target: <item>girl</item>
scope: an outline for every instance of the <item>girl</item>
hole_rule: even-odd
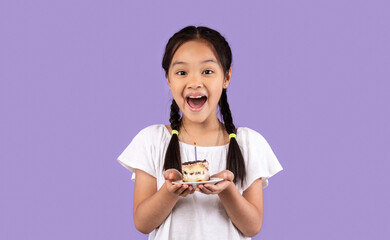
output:
[[[209,28],[189,26],[174,34],[167,43],[162,63],[168,84],[173,97],[170,116],[170,125],[155,125],[147,127],[137,134],[130,144],[118,158],[119,162],[133,173],[132,179],[135,180],[133,214],[135,226],[141,232],[149,235],[149,239],[249,239],[260,231],[262,225],[263,209],[262,189],[268,185],[268,178],[283,169],[266,141],[258,132],[247,128],[235,128],[227,99],[226,90],[231,80],[231,70],[232,54],[228,43],[218,32]],[[182,179],[181,163],[194,160],[194,138],[197,144],[197,154],[199,160],[207,159],[210,164],[210,172],[224,180],[215,184],[201,184],[194,188],[186,184],[175,184],[171,182]],[[222,124],[217,115],[217,107],[223,120]]]

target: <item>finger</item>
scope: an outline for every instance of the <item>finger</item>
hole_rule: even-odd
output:
[[[182,179],[182,175],[181,174],[178,170],[174,169],[171,169],[172,179],[173,179],[177,180]]]
[[[192,191],[188,188],[179,195],[182,197],[186,197],[189,193],[190,195],[190,191]]]
[[[177,191],[182,188],[175,185],[174,185],[170,187],[169,186],[168,191],[175,194],[178,194]]]
[[[188,184],[187,187],[184,185],[182,187],[177,189],[175,192],[175,194],[178,194],[179,195],[185,191],[188,187]]]
[[[165,183],[168,189],[172,184],[173,186],[173,183],[169,180],[165,180]],[[175,185],[177,185],[176,183]]]
[[[181,178],[177,176],[177,174],[173,172],[171,172],[169,176],[169,179],[173,181],[180,180]]]
[[[220,173],[215,174],[211,176],[209,177],[211,178],[222,178],[223,177],[223,173],[222,172]]]
[[[220,172],[211,176],[211,178],[221,178],[231,181],[233,181],[234,177],[234,175],[231,171],[227,170],[224,170]]]
[[[176,185],[180,184],[180,186],[183,185],[179,182],[175,183],[172,182],[175,182],[171,179],[166,179],[165,182],[169,185]]]
[[[168,171],[164,171],[163,175],[165,179],[168,179],[168,173],[169,175]]]
[[[223,181],[222,181],[218,183],[215,185],[214,186],[219,189],[224,189],[229,186],[229,184],[233,183],[232,182],[225,180]]]
[[[211,194],[214,192],[212,192],[206,188],[202,188],[200,191],[205,194]]]
[[[231,178],[231,175],[225,172],[223,175],[223,179],[227,180],[231,180],[232,176]]]
[[[169,169],[164,172],[164,177],[165,179],[178,180],[182,179],[182,176],[180,172],[176,169]]]
[[[175,184],[169,184],[168,182],[167,188],[169,192],[174,193],[179,189],[183,186],[179,183]]]
[[[221,190],[221,186],[212,185],[208,185],[204,187],[206,188],[204,189],[206,189],[210,192],[216,194],[214,193],[218,193],[221,192],[222,188]]]
[[[214,185],[208,184],[207,184],[203,186],[205,187],[205,188],[210,191],[213,192],[218,190],[218,187]]]
[[[203,188],[203,184],[201,184],[197,185],[197,187],[195,189],[195,191],[200,191],[202,185]]]
[[[189,186],[189,193],[187,194],[193,194],[195,192],[195,188],[193,186]]]
[[[172,169],[169,169],[165,171],[164,174],[164,178],[167,179],[171,179]]]
[[[183,187],[181,188],[176,191],[178,195],[180,195],[184,193],[186,191],[187,191],[188,188]]]
[[[233,181],[234,179],[234,175],[231,171],[227,170],[225,170],[224,175],[224,179],[229,181]]]
[[[211,191],[206,188],[205,186],[201,185],[199,187],[201,192],[207,194],[211,194]]]

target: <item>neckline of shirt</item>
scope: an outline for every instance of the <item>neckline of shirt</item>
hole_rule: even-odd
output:
[[[196,145],[197,149],[211,149],[216,148],[214,149],[221,148],[219,149],[226,148],[229,146],[229,143],[228,143],[224,145],[214,146],[200,146]],[[179,144],[183,146],[188,148],[189,147],[194,148],[195,145],[189,144],[179,141]],[[163,124],[160,125],[164,128],[164,132],[170,137],[171,135],[169,131],[165,125]],[[238,133],[238,128],[237,131]]]

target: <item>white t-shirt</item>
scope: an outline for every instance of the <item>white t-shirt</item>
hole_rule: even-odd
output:
[[[190,240],[220,239],[229,240],[248,239],[233,225],[217,195],[207,195],[197,191],[186,197],[181,197],[176,204],[171,213],[161,225],[149,234],[149,240],[153,239],[162,240],[168,239],[173,240],[192,239]],[[132,180],[135,179],[135,169],[141,169],[157,179],[157,189],[161,188],[165,181],[163,174],[163,168],[165,155],[171,136],[165,125],[160,124],[147,127],[139,132],[128,146],[118,158],[118,161],[125,167],[132,172]],[[235,185],[241,194],[258,178],[263,178],[263,188],[268,185],[268,179],[275,174],[283,169],[266,140],[260,134],[255,131],[245,127],[241,127],[237,129],[237,136],[236,138],[242,152],[246,169],[246,177],[243,187],[239,184]],[[207,147],[197,146],[197,159],[206,159],[210,165],[210,175],[214,174],[226,169],[226,161],[229,144],[221,146],[215,146]],[[180,147],[182,162],[194,161],[194,146],[181,142],[179,142]]]

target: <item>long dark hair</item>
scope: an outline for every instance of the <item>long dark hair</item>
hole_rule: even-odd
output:
[[[228,43],[220,33],[212,29],[205,27],[188,26],[174,34],[169,40],[166,46],[162,62],[162,66],[165,71],[166,76],[168,76],[169,69],[173,56],[179,47],[186,42],[193,40],[204,40],[212,45],[222,66],[225,76],[229,73],[232,61],[232,55],[230,47]],[[245,164],[240,148],[235,138],[231,138],[228,151],[226,169],[230,170],[235,175],[234,183],[240,181],[242,185],[246,175]],[[166,154],[164,164],[164,170],[174,168],[181,172],[181,160],[178,136],[173,133]],[[229,134],[238,132],[234,124],[227,98],[226,89],[223,89],[221,97],[218,104],[220,111],[226,130]],[[171,106],[170,121],[172,130],[179,130],[181,123],[180,109],[173,98]]]

